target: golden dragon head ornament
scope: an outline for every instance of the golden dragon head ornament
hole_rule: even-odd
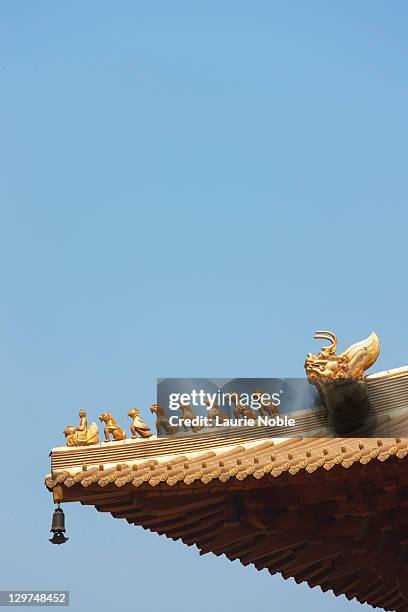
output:
[[[337,380],[344,379],[353,380],[364,379],[364,372],[375,363],[380,351],[380,343],[377,334],[373,331],[368,338],[354,344],[339,355],[336,354],[337,344],[337,338],[335,334],[329,331],[315,331],[314,339],[321,339],[329,341],[330,344],[321,348],[320,352],[316,356],[308,352],[305,363],[305,368],[307,376],[310,382],[316,382],[320,380]]]

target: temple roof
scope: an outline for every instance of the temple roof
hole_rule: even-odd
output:
[[[385,461],[392,455],[402,459],[408,454],[408,438],[372,438],[264,439],[248,441],[244,438],[234,437],[227,446],[224,440],[206,438],[201,449],[197,450],[197,437],[193,439],[186,437],[170,441],[163,439],[130,441],[125,445],[101,444],[98,448],[76,449],[54,449],[52,456],[52,472],[46,479],[46,486],[51,489],[60,483],[69,488],[79,483],[83,488],[95,484],[102,487],[112,483],[119,487],[129,483],[135,487],[148,484],[154,486],[164,482],[171,487],[180,482],[190,485],[196,481],[206,484],[215,478],[224,483],[233,478],[241,481],[250,476],[258,480],[267,474],[278,477],[285,473],[294,475],[303,470],[309,473],[319,469],[329,470],[336,466],[348,468],[357,461],[364,465],[372,460]]]
[[[364,437],[359,429],[352,438],[327,437],[317,434],[320,421],[315,414],[302,413],[299,428],[313,433],[313,437],[301,437],[296,429],[291,436],[276,438],[276,428],[261,427],[233,428],[177,434],[169,437],[127,440],[120,437],[113,441],[87,445],[54,448],[51,453],[51,472],[46,478],[46,485],[57,502],[79,501],[135,525],[197,547],[201,554],[212,553],[261,569],[316,586],[388,610],[408,612],[408,417],[408,368],[399,368],[367,377],[368,394],[377,419],[376,437]],[[398,433],[390,437],[390,422]]]
[[[46,479],[46,486],[54,492],[55,501],[76,501],[94,506],[100,511],[189,545],[195,544],[202,555],[211,552],[247,564],[314,586],[389,610],[408,611],[408,566],[406,530],[408,526],[408,473],[407,466],[408,438],[249,439],[235,435],[227,442],[223,437],[203,436],[121,442],[75,449],[59,448],[52,451],[52,472]]]

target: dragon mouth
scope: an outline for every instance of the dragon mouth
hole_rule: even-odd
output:
[[[310,380],[314,380],[322,378],[326,378],[325,373],[325,364],[321,364],[305,360],[305,367],[307,378]]]

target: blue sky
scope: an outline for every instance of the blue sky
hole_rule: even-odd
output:
[[[85,406],[91,421],[106,408],[127,426],[127,410],[137,404],[151,424],[148,406],[155,397],[156,377],[234,377],[303,376],[304,353],[319,347],[312,338],[315,328],[335,330],[341,348],[377,330],[383,346],[376,370],[407,364],[407,184],[406,161],[408,136],[407,5],[402,2],[238,2],[22,2],[0,1],[0,102],[1,304],[2,503],[0,509],[2,588],[71,589],[72,610],[156,610],[201,611],[223,607],[260,612],[283,608],[324,612],[358,609],[360,605],[214,556],[199,557],[197,551],[75,504],[66,507],[70,543],[60,548],[47,543],[53,504],[43,485],[50,449],[63,443],[62,431]]]

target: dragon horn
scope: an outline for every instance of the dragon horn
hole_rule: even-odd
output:
[[[333,333],[329,331],[321,330],[323,331],[316,331],[314,337],[314,339],[319,339],[328,340],[332,344],[327,348],[331,348],[333,352],[334,351],[336,350],[337,344],[337,339],[336,334]]]

